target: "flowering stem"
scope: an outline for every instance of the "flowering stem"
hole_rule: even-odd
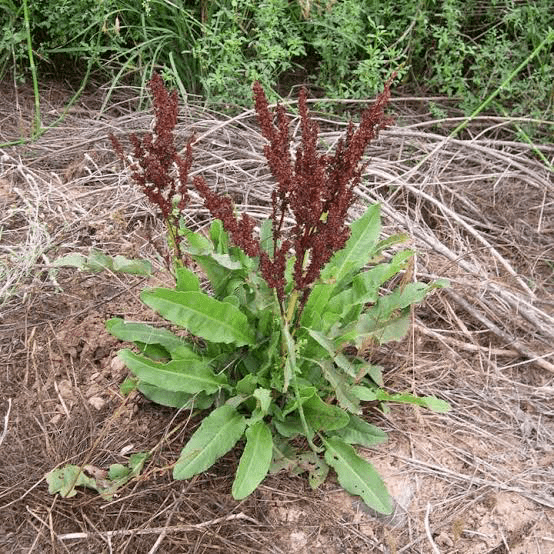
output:
[[[294,316],[296,306],[298,297],[298,291],[295,289],[290,295],[286,314],[285,321],[286,325],[289,325],[292,320]]]
[[[174,223],[168,219],[166,221],[166,225],[168,232],[168,243],[169,251],[172,252],[172,265],[174,270],[175,270],[184,266],[179,249],[178,242],[178,226]]]
[[[311,433],[303,409],[296,373],[296,359],[295,344],[288,329],[286,321],[281,320],[281,329],[283,341],[285,366],[285,373],[290,372],[290,381],[292,385],[296,399],[298,412],[302,425],[305,436],[311,449],[316,453],[321,452],[321,448],[316,447],[311,438]],[[287,375],[285,375],[285,390],[287,386]]]

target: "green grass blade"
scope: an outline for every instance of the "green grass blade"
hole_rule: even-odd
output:
[[[33,85],[34,103],[34,114],[32,135],[32,139],[38,138],[42,126],[40,108],[40,96],[38,88],[37,68],[34,60],[33,49],[30,25],[30,15],[28,3],[28,0],[23,0],[24,25],[27,42],[27,49],[29,61],[29,65],[31,72]]]

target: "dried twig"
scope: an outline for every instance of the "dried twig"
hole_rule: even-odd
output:
[[[258,521],[242,513],[234,514],[217,518],[192,525],[182,525],[162,527],[158,527],[143,529],[131,529],[108,531],[97,533],[71,533],[56,535],[59,541],[81,539],[87,539],[97,535],[104,537],[111,537],[156,534],[180,533],[203,529],[215,525],[236,520],[242,520],[247,521],[256,525],[261,525]]]
[[[8,432],[9,417],[10,415],[12,403],[12,399],[8,397],[8,406],[7,411],[4,417],[4,428],[1,435],[0,436],[0,446],[1,446]]]
[[[510,345],[522,355],[531,360],[542,368],[550,372],[554,373],[554,365],[546,360],[541,356],[534,352],[520,341],[506,332],[479,311],[466,300],[452,290],[449,290],[445,292],[454,299],[460,305],[474,317],[482,323],[491,331],[509,345]],[[549,356],[554,355],[554,353],[547,355]]]
[[[427,503],[425,515],[424,520],[424,524],[427,538],[433,550],[434,554],[440,554],[440,551],[437,546],[433,539],[430,527],[429,519],[431,508],[431,504]]]

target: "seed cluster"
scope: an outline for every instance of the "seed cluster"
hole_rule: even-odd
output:
[[[362,113],[360,124],[356,127],[350,122],[345,137],[339,141],[333,155],[318,153],[319,126],[310,116],[305,88],[300,91],[298,103],[302,139],[293,162],[291,152],[290,121],[282,105],[278,105],[274,115],[270,111],[263,87],[257,82],[253,85],[255,108],[263,136],[268,142],[264,147],[264,153],[276,183],[272,196],[271,217],[274,249],[271,256],[261,248],[259,238],[254,234],[255,222],[249,215],[236,216],[231,198],[214,193],[202,177],[195,177],[191,183],[204,200],[205,206],[214,218],[220,219],[234,244],[251,257],[259,257],[262,276],[282,301],[284,297],[286,261],[291,252],[295,258],[293,275],[295,288],[300,297],[300,311],[307,300],[311,288],[334,253],[343,248],[350,234],[346,216],[355,198],[354,189],[360,181],[364,166],[362,159],[367,145],[378,136],[379,131],[393,123],[383,112],[390,98],[390,87],[394,74],[373,104]],[[131,175],[149,199],[159,207],[171,233],[171,237],[178,259],[182,254],[182,236],[177,232],[180,217],[189,202],[188,176],[192,163],[192,136],[186,145],[184,157],[177,153],[173,134],[177,121],[177,93],[167,91],[160,76],[155,73],[148,85],[152,94],[155,119],[154,132],[145,134],[142,140],[132,133],[130,137],[136,162],[131,165]],[[112,147],[123,162],[125,158],[121,143],[111,134]],[[282,228],[286,213],[292,213],[295,223],[285,234]],[[173,167],[177,168],[178,178],[174,176]]]

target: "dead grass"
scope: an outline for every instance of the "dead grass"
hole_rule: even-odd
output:
[[[231,500],[230,485],[239,454],[232,452],[209,472],[187,482],[172,482],[168,468],[198,421],[189,414],[158,408],[137,396],[124,400],[117,389],[125,373],[114,357],[119,344],[104,331],[103,320],[114,315],[142,321],[153,317],[136,299],[144,281],[135,277],[53,270],[50,262],[61,254],[97,247],[110,253],[150,258],[163,280],[163,231],[154,212],[115,161],[106,136],[148,129],[152,116],[133,112],[132,91],[122,90],[110,110],[99,115],[102,90],[88,94],[61,124],[32,145],[0,148],[0,307],[0,458],[0,551],[5,552],[192,552],[249,552],[548,553],[554,545],[554,314],[554,186],[551,174],[527,146],[512,138],[509,119],[484,117],[476,120],[461,139],[445,140],[444,136],[459,120],[442,120],[439,133],[429,132],[421,98],[395,102],[399,125],[384,133],[371,151],[360,201],[382,202],[385,234],[408,231],[418,252],[414,275],[421,280],[446,276],[453,283],[415,311],[412,334],[402,343],[380,349],[371,355],[386,367],[387,387],[444,397],[455,409],[445,416],[398,405],[388,417],[367,413],[391,434],[388,445],[366,454],[385,477],[398,506],[392,518],[378,518],[331,483],[313,493],[302,480],[279,474],[268,478],[255,494],[240,503]],[[181,110],[179,137],[196,134],[195,173],[202,173],[209,183],[233,196],[239,209],[259,219],[267,215],[272,183],[262,152],[262,140],[251,111],[232,118],[190,106]],[[49,496],[43,474],[60,464],[73,463],[102,468],[144,449],[153,451],[144,473],[109,503],[88,490],[69,500]],[[10,86],[2,85],[0,142],[15,139],[31,120],[25,91],[16,99]],[[43,99],[55,118],[66,92],[55,84],[44,89]],[[345,123],[322,117],[325,147],[333,148]],[[195,196],[188,225],[206,226],[209,215]],[[552,162],[553,144],[534,145]]]

